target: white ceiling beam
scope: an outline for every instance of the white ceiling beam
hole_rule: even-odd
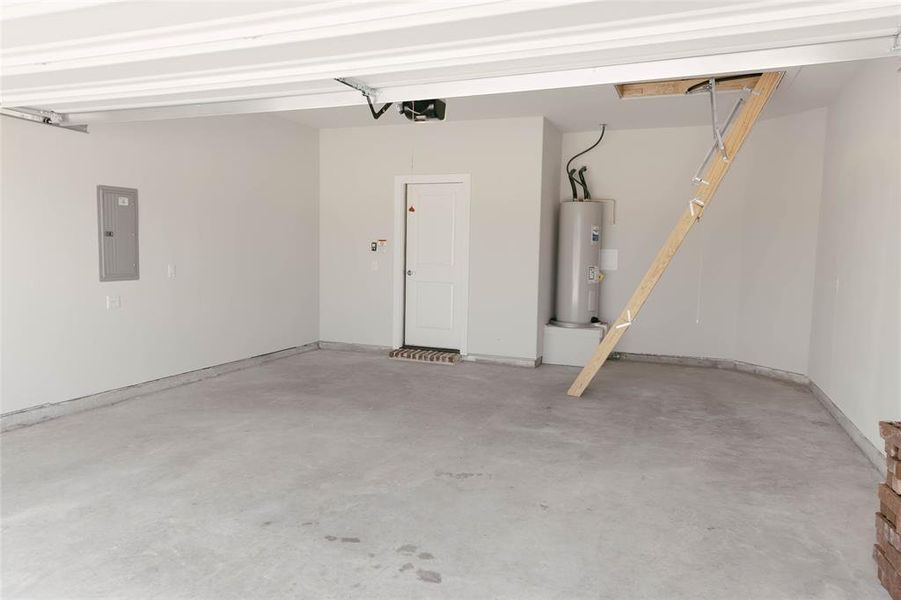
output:
[[[436,45],[449,52],[490,53],[516,51],[497,46],[518,44],[519,50],[542,49],[553,46],[617,42],[621,45],[637,44],[679,32],[707,36],[807,28],[837,23],[847,25],[856,21],[895,17],[894,26],[901,12],[901,5],[895,0],[882,0],[878,2],[838,2],[798,6],[779,4],[775,8],[747,14],[735,12],[736,5],[679,14],[674,20],[672,15],[616,21],[503,36],[486,37]],[[4,76],[8,76],[141,60],[188,56],[193,54],[253,47],[277,42],[258,26],[245,26],[237,30],[218,31],[211,25],[212,31],[169,39],[151,36],[139,42],[139,46],[119,45],[106,46],[92,38],[38,45],[44,50],[36,54],[27,51],[30,47],[10,48],[2,53]],[[418,20],[406,21],[395,16],[405,5],[393,8],[394,18],[383,21],[368,13],[332,14],[316,19],[308,16],[297,21],[279,22],[279,28],[301,27],[301,33],[320,38],[357,34],[389,28],[405,28],[437,22],[450,22],[457,19],[513,13],[507,1],[483,5],[471,0],[455,11],[444,10],[412,14]],[[70,57],[65,47],[54,46],[74,43],[86,46],[74,51],[90,54],[100,62],[78,62],[77,57]],[[378,53],[380,61],[387,57],[422,52],[425,48],[392,48]],[[352,55],[321,57],[312,61],[298,61],[292,64],[339,62]],[[253,68],[285,67],[293,63],[283,61]],[[263,17],[251,14],[236,21],[241,23]],[[540,8],[543,3],[520,3],[513,5]],[[560,0],[564,5],[587,0]],[[772,3],[764,2],[758,4],[758,9]],[[221,20],[234,23],[237,17]],[[380,5],[379,12],[384,13],[387,8]],[[291,9],[292,13],[310,8]],[[415,5],[429,7],[432,2]],[[113,37],[133,35],[126,32]],[[353,26],[346,32],[342,25]],[[356,53],[363,56],[377,53]]]
[[[588,2],[593,0],[534,0],[527,2],[511,0],[448,0],[440,1],[343,4],[353,9],[323,13],[323,8],[335,3],[317,3],[281,10],[179,25],[16,47],[4,50],[1,55],[6,76],[22,75],[198,55],[395,30],[524,12]]]
[[[82,9],[102,5],[118,3],[126,0],[3,0],[0,4],[0,21],[6,22],[18,19],[33,17]]]
[[[857,29],[848,30],[843,21],[845,14],[832,13],[774,24],[768,14],[757,14],[747,22],[735,23],[735,15],[696,22],[689,26],[681,22],[655,26],[651,29],[640,27],[611,30],[604,25],[592,25],[419,46],[314,58],[162,76],[140,77],[66,85],[42,86],[5,90],[2,101],[9,106],[30,105],[51,107],[56,104],[111,100],[242,88],[252,86],[283,85],[349,76],[359,78],[375,74],[381,75],[465,65],[480,65],[531,58],[564,57],[569,54],[658,47],[655,58],[666,59],[686,54],[714,51],[729,42],[712,43],[719,38],[768,33],[779,38],[757,43],[756,47],[786,45],[786,36],[792,44],[822,42],[896,34],[901,3],[892,6],[853,11],[861,20]],[[676,42],[694,46],[674,53],[666,47]],[[750,50],[755,48],[732,46],[731,50]],[[798,15],[800,9],[793,9],[792,15]]]
[[[576,87],[691,77],[758,71],[772,71],[802,66],[890,57],[891,38],[883,37],[864,40],[807,45],[747,52],[734,52],[697,57],[692,57],[561,71],[430,84],[426,86],[400,86],[382,89],[379,97],[387,102],[403,99],[446,98]],[[426,96],[416,95],[428,91]]]
[[[774,70],[809,65],[878,58],[892,55],[893,35],[878,38],[796,46],[784,48],[734,52],[560,71],[440,82],[416,85],[382,87],[379,91],[380,101],[395,101],[435,98],[447,98],[574,87],[767,70]],[[67,115],[67,123],[82,124],[139,121],[190,117],[287,111],[363,104],[365,100],[358,92],[340,92],[332,94],[307,95],[144,109],[72,113]]]
[[[892,55],[892,37],[884,36],[876,38],[741,52],[736,52],[654,61],[602,66],[593,68],[432,83],[425,85],[398,86],[380,89],[379,99],[385,101],[396,101],[404,99],[446,98],[623,83],[785,69],[802,66],[882,58]]]

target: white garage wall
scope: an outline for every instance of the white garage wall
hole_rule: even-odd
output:
[[[762,122],[744,149],[748,152],[737,160],[749,163],[744,166],[746,181],[740,200],[744,206],[739,221],[741,245],[741,277],[737,318],[735,359],[750,363],[802,374],[807,374],[817,241],[818,215],[820,210],[826,111],[819,109]]]
[[[392,263],[393,252],[371,254],[369,245],[372,240],[387,239],[393,245],[395,176],[406,174],[471,174],[469,315],[467,349],[470,354],[534,359],[537,355],[537,331],[539,263],[539,221],[541,190],[543,121],[542,117],[461,122],[429,123],[321,130],[320,135],[320,256],[321,340],[384,346],[392,345],[392,269],[402,267]]]
[[[95,127],[88,135],[2,118],[2,413],[68,399],[308,343],[318,339],[317,224],[318,135],[315,131],[272,117],[240,117]],[[97,184],[139,188],[141,280],[121,282],[98,282]],[[122,309],[106,310],[105,296],[121,295]],[[167,279],[168,264],[176,265],[176,279]]]
[[[752,133],[702,221],[688,237],[618,349],[626,352],[736,359],[797,373],[806,373],[810,319],[810,305],[823,146],[825,111],[821,109],[760,122]],[[713,138],[708,126],[619,131],[611,128],[600,146],[574,163],[587,165],[593,197],[616,199],[615,226],[605,217],[602,245],[618,251],[618,270],[609,272],[601,287],[601,316],[610,323],[617,317],[692,195],[691,178]],[[597,139],[597,131],[563,134],[562,164]],[[567,180],[561,178],[561,197],[571,196]]]
[[[877,448],[883,447],[878,432],[878,421],[901,419],[901,297],[898,292],[901,273],[901,98],[898,59],[889,59],[866,64],[854,79],[847,81],[840,96],[829,106],[822,204],[820,218],[810,355],[810,377]]]

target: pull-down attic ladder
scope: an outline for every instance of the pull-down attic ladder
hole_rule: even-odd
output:
[[[717,141],[705,164],[709,163],[705,171],[703,165],[695,179],[695,195],[687,201],[686,208],[623,310],[569,389],[567,394],[577,397],[581,395],[607,359],[615,346],[633,322],[690,230],[698,222],[709,205],[735,157],[779,83],[784,72],[770,72],[761,75],[752,89],[749,99],[731,116],[731,127],[727,121],[725,135],[715,128]],[[719,151],[719,157],[711,162],[709,158]],[[712,89],[711,98],[715,97]]]

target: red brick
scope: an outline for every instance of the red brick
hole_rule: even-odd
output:
[[[876,513],[875,524],[876,522],[877,538],[880,542],[883,546],[890,545],[899,552],[899,558],[901,558],[901,535],[888,519],[880,513]],[[897,567],[901,567],[901,562],[896,562],[892,561]],[[883,539],[886,544],[882,544]]]
[[[898,450],[901,445],[901,423],[897,422],[892,422],[884,421],[879,423],[880,435],[885,441],[886,453],[889,458],[897,459],[901,458],[901,451]]]
[[[893,525],[898,529],[898,516],[901,515],[901,496],[897,495],[887,484],[880,484],[878,491],[878,495],[880,502],[880,510]]]
[[[893,567],[878,544],[873,546],[873,557],[877,565],[877,576],[880,582],[888,592],[892,600],[901,600],[901,576]]]

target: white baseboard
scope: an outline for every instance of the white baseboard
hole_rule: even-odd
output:
[[[502,365],[519,367],[534,368],[541,364],[541,357],[533,359],[490,355],[468,354],[462,357],[462,361],[478,363]]]
[[[672,355],[661,355],[619,352],[615,355],[622,360],[700,367],[715,368],[733,370],[759,375],[773,379],[805,386],[810,384],[809,378],[805,375],[793,372],[762,366],[747,362],[727,359],[682,356]]]
[[[49,403],[10,412],[0,415],[0,431],[7,431],[75,413],[111,405],[140,396],[146,395],[235,371],[241,370],[282,358],[319,349],[316,342],[309,344],[205,368],[86,396],[54,403]]]
[[[389,346],[331,341],[318,341],[318,348],[324,350],[330,350],[352,352],[374,353],[385,354],[394,349]]]
[[[730,368],[739,371],[753,374],[789,383],[792,383],[803,386],[809,386],[810,380],[806,375],[794,372],[772,368],[736,360],[737,361],[726,361],[734,364],[720,368]]]

